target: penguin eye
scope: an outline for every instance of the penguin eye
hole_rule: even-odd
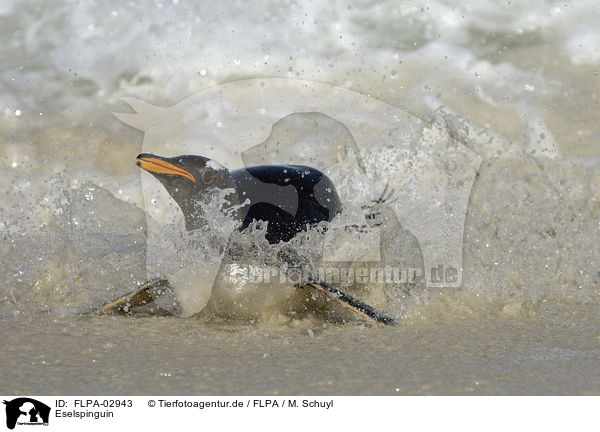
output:
[[[215,171],[209,168],[205,168],[201,170],[200,174],[202,182],[206,185],[210,185],[214,183],[216,179]]]

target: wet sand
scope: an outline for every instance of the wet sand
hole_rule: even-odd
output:
[[[396,327],[372,328],[357,324],[327,324],[314,320],[296,321],[284,326],[208,323],[198,319],[183,320],[173,317],[82,317],[64,321],[39,317],[32,321],[24,320],[3,323],[3,346],[0,357],[3,372],[1,392],[6,394],[67,395],[299,395],[463,395],[600,394],[600,332],[595,324],[599,307],[592,306],[547,313],[544,317],[522,319],[506,316],[488,318],[450,317],[429,323],[403,323]]]

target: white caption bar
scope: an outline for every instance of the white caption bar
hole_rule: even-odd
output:
[[[165,396],[107,397],[79,396],[75,397],[23,396],[0,396],[5,403],[0,410],[4,430],[27,431],[51,431],[110,430],[114,431],[168,428],[187,430],[245,430],[250,426],[266,431],[299,430],[318,425],[319,430],[335,430],[346,427],[356,430],[372,430],[376,428],[395,426],[405,431],[420,430],[503,431],[516,429],[547,430],[581,430],[590,426],[597,427],[597,411],[600,404],[600,397],[356,397],[320,397],[297,396],[257,397],[247,396],[231,397]]]

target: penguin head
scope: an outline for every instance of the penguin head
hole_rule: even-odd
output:
[[[199,210],[198,204],[206,197],[211,190],[218,189],[234,188],[235,184],[228,170],[217,162],[206,157],[195,155],[182,155],[169,158],[147,153],[137,155],[136,163],[139,167],[150,173],[159,180],[165,189],[180,207],[186,220],[186,225],[198,214]]]

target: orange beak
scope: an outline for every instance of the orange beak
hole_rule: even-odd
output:
[[[136,164],[141,168],[151,173],[179,175],[187,178],[195,183],[196,181],[194,177],[188,172],[170,163],[160,159],[152,157],[141,157],[136,160]]]

